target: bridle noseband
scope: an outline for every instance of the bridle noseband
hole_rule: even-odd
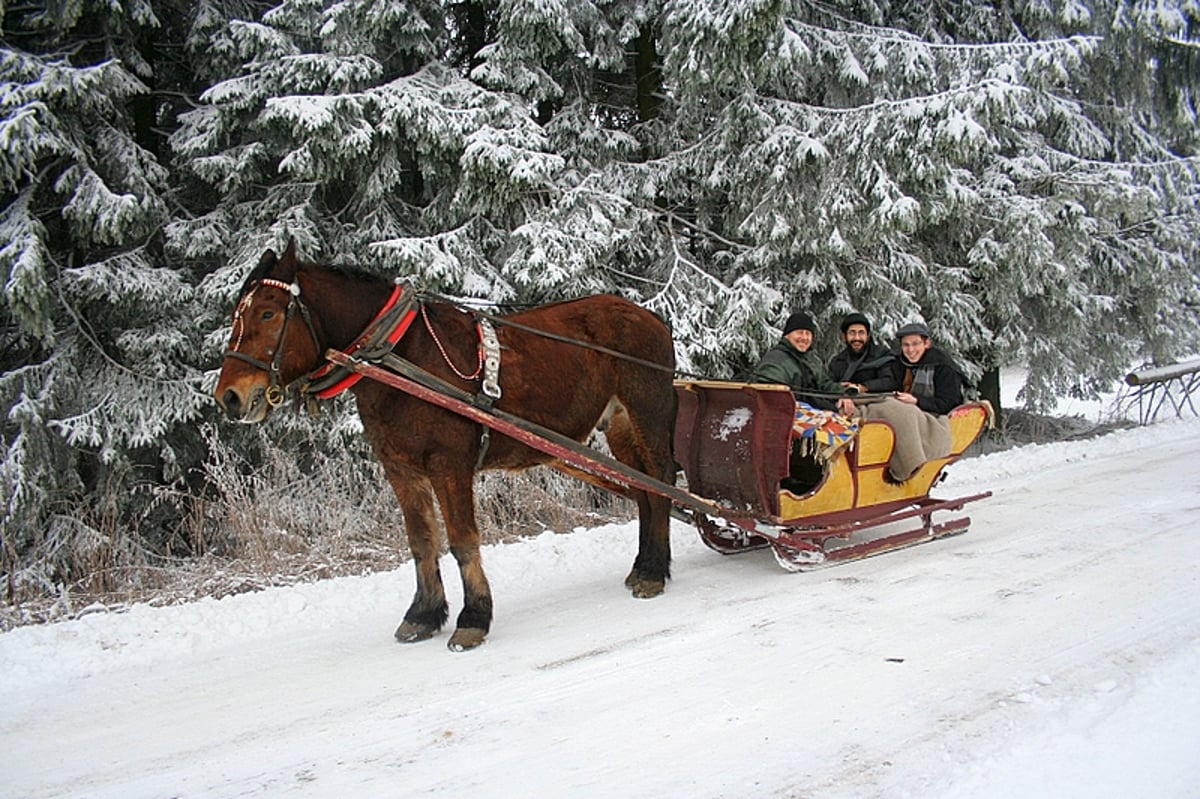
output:
[[[224,354],[226,358],[233,357],[267,372],[269,383],[265,393],[266,402],[273,408],[283,404],[290,387],[282,385],[280,374],[284,343],[290,323],[298,311],[302,315],[319,356],[325,349],[315,329],[310,311],[300,298],[300,287],[297,281],[289,284],[269,277],[254,282],[240,300],[233,314],[233,324],[236,331],[236,337],[232,346]],[[288,291],[289,299],[279,338],[270,364],[239,351],[245,331],[244,315],[249,312],[255,293],[262,285]]]

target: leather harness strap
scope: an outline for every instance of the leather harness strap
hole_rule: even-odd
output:
[[[346,355],[353,355],[364,360],[376,360],[395,346],[408,330],[418,313],[415,293],[405,291],[404,285],[397,283],[387,301],[358,338],[343,351]],[[353,386],[361,379],[362,375],[332,363],[328,362],[301,379],[303,383],[300,388],[301,393],[315,396],[320,399],[330,399]]]

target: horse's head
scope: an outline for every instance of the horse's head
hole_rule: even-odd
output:
[[[290,242],[281,258],[268,249],[246,280],[233,313],[231,338],[215,391],[216,400],[231,420],[249,423],[259,422],[265,419],[271,409],[284,401],[290,384],[318,366],[323,352],[308,309],[300,296],[294,242]]]

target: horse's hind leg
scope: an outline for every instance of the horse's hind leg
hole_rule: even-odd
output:
[[[633,495],[639,510],[639,549],[632,568],[625,581],[635,597],[646,598],[661,594],[670,575],[670,517],[671,501],[666,497],[637,490]],[[638,427],[622,405],[612,416],[606,436],[610,448],[616,458],[654,478],[670,484],[674,484],[674,466],[669,438],[665,438],[662,430]]]
[[[463,586],[463,608],[458,616],[456,628],[448,643],[450,650],[461,651],[474,648],[483,643],[489,631],[493,615],[493,601],[490,587],[483,569],[480,551],[481,538],[477,526],[474,503],[474,474],[470,471],[456,470],[449,466],[443,477],[434,481],[434,487],[446,526],[450,549],[458,564]]]
[[[439,567],[440,539],[432,493],[428,481],[413,476],[395,477],[388,475],[403,510],[407,537],[415,568],[417,588],[414,598],[395,634],[397,640],[406,643],[428,639],[441,629],[448,617],[448,608]]]

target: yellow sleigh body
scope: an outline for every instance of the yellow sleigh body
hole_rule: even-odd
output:
[[[957,460],[991,422],[991,407],[985,403],[969,403],[954,409],[949,416],[952,444],[950,455],[924,463],[908,480],[896,485],[885,478],[895,442],[895,429],[884,420],[863,420],[850,443],[835,448],[826,458],[818,447],[805,447],[793,427],[797,405],[790,391],[782,386],[716,381],[676,381],[679,404],[675,434],[675,453],[691,492],[719,502],[728,512],[723,519],[700,513],[690,514],[706,544],[725,554],[770,546],[784,568],[799,570],[865,556],[965,531],[971,520],[961,513],[941,523],[933,522],[933,513],[957,513],[966,503],[990,496],[990,492],[950,499],[929,496],[948,465]]]

